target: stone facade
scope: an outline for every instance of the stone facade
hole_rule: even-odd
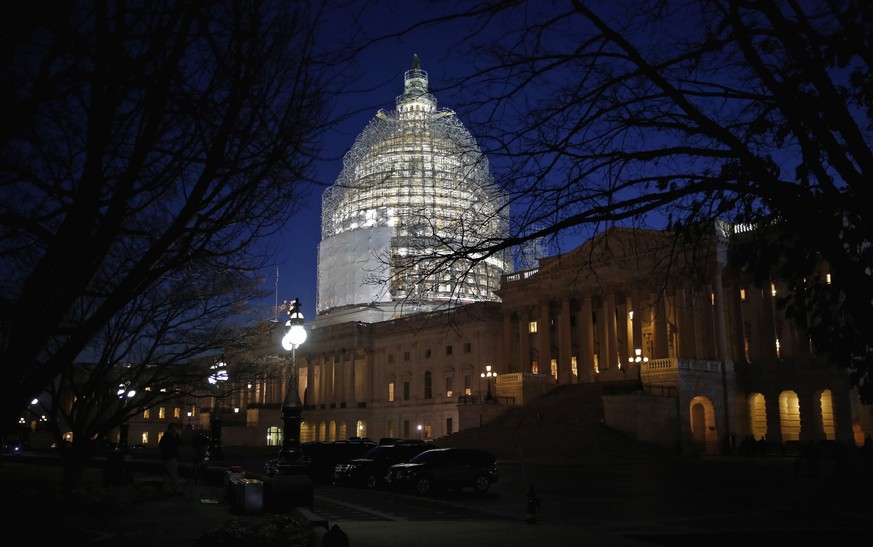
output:
[[[807,441],[830,441],[859,446],[871,431],[870,407],[862,406],[848,384],[846,371],[818,358],[806,337],[774,305],[774,293],[785,289],[776,282],[770,287],[757,287],[730,270],[724,259],[727,237],[717,236],[688,250],[667,232],[614,229],[568,253],[540,261],[539,269],[506,275],[499,291],[502,303],[478,303],[376,323],[316,321],[306,324],[310,338],[296,351],[300,396],[304,404],[301,441],[394,437],[435,439],[481,424],[514,405],[523,405],[559,384],[603,382],[624,386],[603,396],[605,421],[609,426],[641,440],[688,453],[719,455],[735,449],[745,440],[765,441],[776,451]],[[236,400],[223,402],[222,416],[228,416],[232,408],[245,408],[246,424],[224,420],[224,444],[281,443],[281,406],[291,368],[287,354],[278,375],[245,389]],[[273,323],[263,353],[279,352],[282,323]],[[490,383],[480,375],[488,364],[498,374]]]

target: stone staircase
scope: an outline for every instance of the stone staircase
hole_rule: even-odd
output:
[[[638,442],[604,425],[602,396],[605,390],[613,391],[633,388],[617,382],[557,386],[546,394],[526,405],[513,407],[479,427],[470,428],[435,440],[435,444],[441,447],[471,447],[488,449],[500,460],[546,463],[566,463],[609,460],[641,460],[671,454],[662,448]]]

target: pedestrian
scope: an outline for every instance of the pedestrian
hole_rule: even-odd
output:
[[[165,490],[171,495],[182,495],[178,472],[178,462],[179,450],[181,439],[178,429],[178,425],[174,422],[169,422],[166,431],[161,438],[159,442],[159,447],[165,470],[164,480]]]

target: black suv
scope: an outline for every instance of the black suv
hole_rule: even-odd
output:
[[[334,466],[333,484],[359,486],[372,489],[383,486],[383,477],[387,469],[392,465],[400,462],[404,462],[424,451],[435,448],[433,444],[418,442],[405,442],[397,440],[397,444],[381,444],[371,449],[359,458],[354,458]]]
[[[421,494],[427,494],[442,489],[460,489],[471,486],[477,493],[486,493],[492,483],[498,482],[498,473],[495,457],[488,450],[463,448],[442,448],[429,450],[421,453],[404,463],[395,464],[389,468],[384,477],[385,483],[390,487],[400,489],[409,489]]]

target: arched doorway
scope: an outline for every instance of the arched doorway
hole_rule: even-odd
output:
[[[267,446],[280,446],[282,442],[282,430],[278,427],[272,426],[267,429]]]
[[[749,405],[750,433],[752,440],[759,441],[766,440],[767,434],[767,424],[766,401],[762,393],[752,393],[749,397]]]
[[[782,442],[795,441],[800,440],[801,423],[799,399],[796,393],[790,390],[787,390],[780,393],[779,398],[780,423]]]
[[[690,424],[695,453],[703,455],[717,455],[718,451],[717,431],[716,429],[714,407],[710,399],[703,396],[695,396],[690,402],[689,408],[690,416]]]

